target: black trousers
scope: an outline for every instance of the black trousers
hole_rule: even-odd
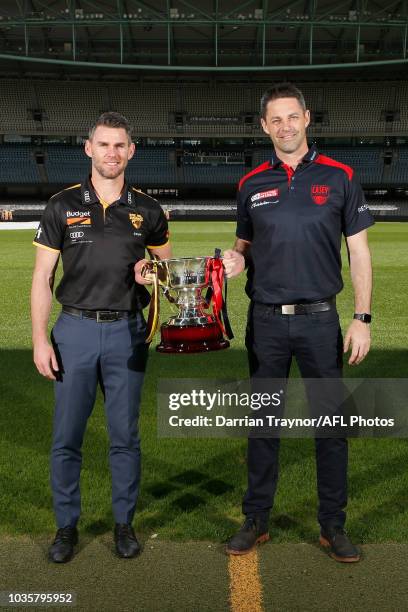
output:
[[[273,307],[257,303],[251,303],[249,310],[246,340],[251,378],[273,378],[286,379],[289,374],[292,357],[296,359],[303,378],[340,378],[342,374],[343,341],[336,308],[326,312],[300,315],[284,315],[274,313]],[[334,525],[343,526],[345,521],[345,509],[347,502],[347,467],[348,457],[347,440],[343,438],[315,438],[318,495],[319,499],[318,520],[321,526]],[[250,438],[248,440],[248,488],[243,501],[243,513],[249,516],[259,514],[266,517],[272,508],[278,480],[278,460],[280,439],[276,438]]]

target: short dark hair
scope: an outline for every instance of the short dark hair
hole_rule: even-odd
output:
[[[132,139],[132,127],[126,117],[117,112],[109,111],[101,114],[95,122],[89,129],[88,138],[90,140],[93,138],[95,131],[99,126],[103,126],[113,128],[123,128],[126,132],[130,143]]]
[[[262,118],[265,119],[267,110],[267,106],[270,101],[281,98],[296,98],[305,112],[306,106],[305,100],[303,94],[296,86],[291,83],[287,83],[279,83],[273,86],[264,92],[261,99],[261,104],[260,113]]]

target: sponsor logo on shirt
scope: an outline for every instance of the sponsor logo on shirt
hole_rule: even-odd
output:
[[[91,225],[91,221],[90,217],[91,215],[90,211],[67,211],[66,215],[67,219],[67,226],[76,225]]]
[[[37,230],[35,238],[38,239],[40,238],[42,231],[41,225],[39,225],[38,230]]]
[[[311,196],[316,205],[323,205],[327,203],[330,192],[330,186],[326,185],[315,185],[317,184],[311,186]]]
[[[89,217],[91,216],[90,211],[67,211],[66,216],[68,217],[66,218],[77,217],[81,217],[81,218],[85,217]]]
[[[80,231],[76,231],[74,232],[70,232],[70,234],[69,235],[71,239],[78,239],[83,237],[84,236],[84,232]]]
[[[142,215],[134,213],[129,213],[129,218],[132,224],[135,229],[139,229],[140,228],[143,221],[143,219]]]
[[[252,209],[270,204],[275,204],[279,202],[279,200],[269,201],[271,200],[265,200],[267,201],[263,201],[252,203],[250,207],[252,211]]]
[[[263,199],[280,197],[279,196],[279,188],[274,189],[254,194],[251,198],[251,202],[255,202]]]
[[[358,207],[358,213],[362,213],[367,210],[369,210],[369,208],[367,204],[368,203],[364,203],[362,206]]]
[[[87,201],[87,203],[91,201],[90,195],[89,191],[84,191],[84,199],[86,203]]]

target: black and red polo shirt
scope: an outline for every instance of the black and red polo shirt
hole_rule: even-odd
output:
[[[262,164],[243,177],[239,184],[237,199],[237,237],[251,242],[251,263],[248,273],[247,294],[255,301],[267,304],[288,304],[303,301],[316,301],[335,295],[341,291],[343,284],[341,273],[341,235],[351,236],[373,225],[374,221],[368,209],[362,189],[351,167],[323,155],[313,145],[295,170],[281,161],[273,150],[272,159]]]
[[[56,291],[56,298],[61,304],[81,309],[127,311],[137,310],[149,303],[149,293],[144,286],[135,283],[133,265],[145,256],[145,248],[164,246],[168,241],[168,224],[162,209],[156,200],[125,183],[120,199],[109,205],[99,200],[89,178],[81,184],[74,185],[52,196],[44,212],[34,240],[36,246],[61,252],[63,267],[63,277]]]

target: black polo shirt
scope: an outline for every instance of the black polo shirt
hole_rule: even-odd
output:
[[[237,199],[237,237],[251,242],[251,263],[248,272],[247,294],[255,301],[268,304],[283,304],[318,300],[338,294],[343,286],[341,274],[341,235],[351,236],[371,226],[374,222],[366,204],[363,192],[352,168],[320,154],[313,145],[295,170],[281,161],[274,150],[271,160],[260,165],[240,180]]]
[[[162,209],[156,200],[126,184],[118,201],[104,207],[95,192],[89,177],[84,183],[72,186],[51,197],[45,210],[34,240],[36,246],[61,252],[63,267],[63,277],[56,291],[56,298],[61,304],[81,309],[102,310],[134,311],[143,307],[149,302],[149,293],[146,288],[136,283],[134,277],[134,264],[145,256],[145,248],[164,246],[168,241],[168,224]]]

